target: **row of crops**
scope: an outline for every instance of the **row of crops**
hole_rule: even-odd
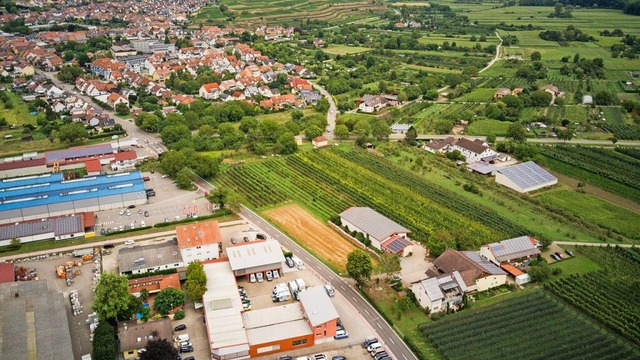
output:
[[[636,201],[640,201],[640,161],[631,157],[603,148],[562,145],[555,146],[539,146],[540,153],[546,157],[548,165],[554,170],[575,178]]]
[[[519,295],[499,303],[482,308],[463,311],[435,322],[420,325],[418,330],[448,359],[503,359],[507,358],[530,359],[637,359],[640,355],[640,351],[613,334],[599,327],[596,323],[577,313],[542,291],[535,291]]]
[[[626,155],[634,158],[640,160],[640,149],[636,148],[628,147],[617,147],[616,146],[615,151]]]
[[[518,78],[514,77],[508,78],[490,77],[492,78],[481,78],[477,80],[479,83],[478,88],[508,88],[512,89],[518,87],[525,88],[529,86],[529,84],[527,80],[523,78]]]
[[[429,184],[418,177],[364,151],[344,152],[334,149],[300,153],[284,158],[279,158],[228,169],[217,178],[219,184],[228,187],[241,194],[254,206],[260,208],[291,201],[299,202],[321,217],[326,220],[352,206],[368,206],[410,229],[417,240],[427,241],[432,233],[440,229],[447,229],[461,246],[469,247],[527,233],[525,229],[502,218],[495,212],[443,188]]]
[[[590,258],[601,265],[605,269],[581,275],[574,275],[545,285],[546,288],[590,316],[594,318],[635,343],[640,344],[640,284],[640,249],[623,248],[619,247],[611,248],[604,248],[588,246],[576,247],[576,252]]]
[[[640,140],[640,126],[636,125],[625,124],[613,123],[606,123],[601,127],[606,131],[611,133],[617,138],[623,140]]]

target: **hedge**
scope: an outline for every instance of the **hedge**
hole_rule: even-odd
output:
[[[205,220],[217,218],[228,215],[232,214],[232,211],[225,209],[224,210],[220,210],[210,215],[204,216],[200,216],[197,218],[186,218],[181,220],[168,222],[164,222],[158,223],[153,226],[154,228],[158,228],[177,225],[182,224],[189,223],[201,220]]]
[[[175,273],[177,273],[177,268],[174,268],[170,269],[158,270],[156,271],[137,274],[128,274],[127,277],[129,280],[134,279],[148,277],[158,275],[167,275]]]

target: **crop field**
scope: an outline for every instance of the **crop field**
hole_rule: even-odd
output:
[[[308,0],[300,1],[284,0],[268,1],[226,0],[221,2],[229,8],[236,17],[233,22],[239,24],[281,24],[290,23],[302,20],[322,20],[336,23],[346,19],[355,20],[374,16],[388,10],[386,6],[380,4],[368,2],[352,2],[344,0],[327,1],[323,0]],[[219,9],[219,3],[214,6],[208,6],[202,9],[196,17],[196,23],[217,23],[226,19],[226,15],[221,13]]]
[[[551,169],[611,192],[640,203],[640,160],[606,149],[591,147],[557,145],[559,146],[539,146],[540,153],[547,158],[547,164]]]
[[[584,122],[587,118],[587,107],[579,105],[573,106],[550,106],[547,115],[553,122],[553,123],[560,124],[562,120],[566,119],[573,123],[580,123]]]
[[[577,246],[574,251],[580,255],[585,255],[605,269],[579,275],[574,275],[549,283],[545,284],[545,288],[551,291],[588,315],[596,319],[621,335],[640,345],[640,298],[637,292],[640,287],[640,248],[599,247]]]
[[[357,54],[365,52],[372,50],[371,48],[354,46],[350,46],[342,44],[332,44],[322,49],[323,52],[330,54],[338,55]]]
[[[504,136],[511,122],[506,121],[502,121],[490,119],[485,119],[483,120],[477,120],[471,123],[466,129],[467,135],[489,135]]]
[[[358,248],[331,228],[314,217],[298,205],[292,204],[264,211],[263,214],[268,218],[310,250],[315,254],[329,262],[332,267],[341,271],[345,271],[348,254]]]
[[[269,160],[240,167],[229,168],[218,177],[217,182],[245,196],[249,203],[258,208],[294,201],[306,207],[322,220],[326,220],[352,206],[368,206],[410,229],[414,239],[424,242],[428,241],[432,233],[442,228],[456,234],[456,241],[476,245],[527,233],[524,228],[501,217],[494,211],[443,188],[432,184],[417,176],[365,151],[355,150],[349,152],[328,150],[299,153],[289,157]]]
[[[508,88],[512,89],[517,87],[521,87],[523,88],[528,86],[528,83],[525,79],[521,78],[507,77],[509,78],[493,77],[488,78],[481,78],[477,80],[478,88],[491,88],[495,89],[500,88]]]
[[[478,104],[462,104],[450,103],[448,104],[434,104],[415,115],[416,122],[414,125],[419,133],[426,133],[430,131],[431,121],[436,121],[443,118],[458,120],[466,113],[474,114],[476,110],[483,108],[486,105]]]
[[[469,102],[487,102],[492,100],[494,94],[497,89],[495,88],[477,88],[471,92],[462,96],[462,97],[456,99],[456,101]]]
[[[467,310],[446,317],[436,322],[421,325],[419,329],[447,359],[469,359],[469,353],[475,359],[501,359],[515,357],[522,359],[613,359],[617,360],[638,358],[640,351],[601,328],[593,321],[578,313],[541,291],[525,293],[495,304],[483,308]]]
[[[540,194],[537,198],[561,212],[571,214],[599,226],[632,239],[640,240],[640,214],[600,199],[591,195],[579,193],[569,190],[553,190]]]
[[[626,124],[626,116],[623,112],[622,108],[617,107],[604,106],[600,108],[603,113],[604,117],[608,123],[613,124]]]

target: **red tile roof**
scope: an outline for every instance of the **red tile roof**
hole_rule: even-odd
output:
[[[0,263],[0,283],[4,283],[13,282],[15,281],[15,265],[12,263]]]
[[[124,151],[126,152],[115,153],[113,162],[114,161],[134,160],[137,159],[137,155],[135,151]]]
[[[92,172],[101,172],[102,168],[99,160],[97,159],[92,159],[84,161],[87,172],[91,173]]]

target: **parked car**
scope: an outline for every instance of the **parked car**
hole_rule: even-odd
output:
[[[391,279],[392,281],[393,282],[399,282],[403,279],[398,275],[394,275],[394,277],[393,275]]]
[[[329,297],[331,297],[335,296],[335,291],[333,287],[329,284],[325,284],[324,287],[325,291]]]
[[[138,214],[142,214],[143,212],[142,208],[141,210],[140,208],[138,211]]]
[[[244,302],[242,303],[243,309],[243,310],[247,310],[245,311],[251,310],[252,307],[250,302]]]
[[[133,203],[132,205],[130,205],[129,204],[128,209],[132,209],[136,207]]]
[[[186,328],[187,328],[185,324],[181,324],[177,325],[174,329],[174,331],[179,331],[186,330]]]
[[[258,272],[256,275],[257,282],[261,283],[262,281],[263,283],[264,277],[264,276],[262,272]]]
[[[382,344],[378,342],[376,342],[371,344],[367,347],[367,351],[372,352],[380,348],[382,348]]]
[[[374,360],[377,360],[389,357],[388,353],[386,351],[383,351],[376,353],[373,357]]]
[[[293,357],[286,355],[287,356],[282,356],[278,357],[278,360],[293,360]]]
[[[136,242],[133,240],[128,240],[123,244],[128,245],[132,245]]]
[[[255,274],[251,274],[250,277],[250,281],[251,283],[255,283],[256,281],[256,276]]]
[[[341,355],[337,355],[332,357],[332,360],[347,360],[347,358],[345,356]]]
[[[277,270],[273,270],[273,278],[275,279],[279,279],[280,275],[279,276],[279,271]]]
[[[193,344],[189,341],[185,341],[180,343],[180,347],[193,347]]]
[[[295,265],[292,258],[291,257],[287,257],[286,259],[286,263],[289,268],[293,268]]]
[[[554,253],[558,258],[563,259],[563,255],[559,252],[556,252]]]
[[[573,252],[569,250],[565,250],[565,253],[571,257],[574,257],[575,256]]]
[[[105,235],[106,233],[106,231],[103,227],[100,231],[100,235]]]
[[[190,357],[187,357],[181,360],[194,360],[196,359],[192,356],[188,356]]]
[[[144,215],[145,217],[149,217],[150,215],[148,211],[144,211]]]
[[[313,357],[314,360],[326,360],[328,359],[326,355],[321,353],[319,354],[314,354]]]
[[[256,239],[261,240],[266,240],[266,236],[264,234],[258,233],[256,235]]]
[[[180,353],[189,353],[194,351],[194,350],[193,346],[186,346],[184,347],[180,347]]]
[[[127,216],[131,216],[131,212],[128,210],[127,209],[126,214]]]
[[[378,342],[378,339],[372,336],[370,337],[368,337],[363,343],[363,347],[365,348],[374,343]]]
[[[121,210],[119,213],[119,215],[124,215],[125,214],[125,210]]]
[[[231,237],[231,242],[232,244],[236,244],[237,243],[237,239],[235,237]]]
[[[335,337],[334,335],[334,339],[338,340],[339,339],[344,339],[349,337],[349,335],[347,331],[345,330],[339,330],[336,333]]]
[[[268,270],[270,271],[266,271],[266,273],[265,273],[267,281],[269,281],[269,282],[273,280],[273,276],[272,271]]]
[[[552,259],[557,261],[560,260],[553,252],[551,255],[550,253],[550,256]]]
[[[103,243],[103,248],[106,249],[114,248],[115,245],[111,243],[105,243],[104,245]]]

